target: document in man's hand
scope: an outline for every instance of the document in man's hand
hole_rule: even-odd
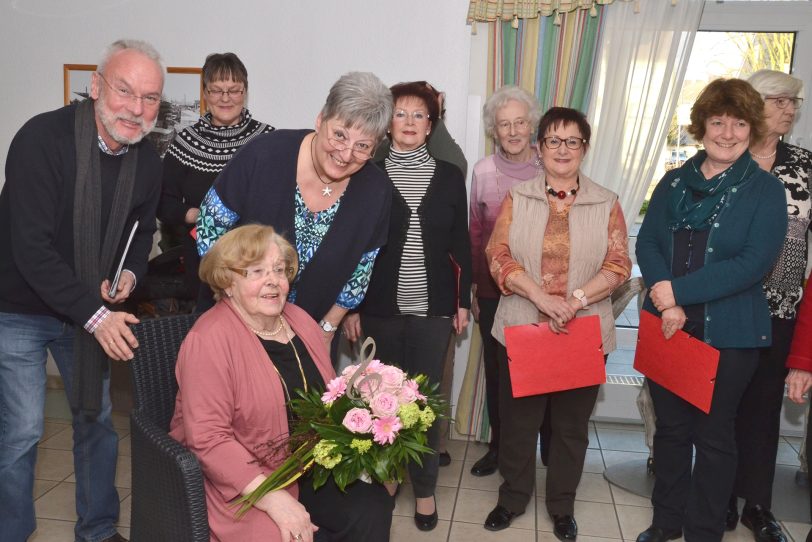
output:
[[[546,323],[540,323],[508,327],[504,329],[513,398],[523,397],[573,389],[605,383],[606,377],[600,325],[600,319],[596,314],[571,320],[566,326],[568,333],[554,334]]]
[[[640,314],[640,320],[634,364],[634,369],[706,413],[710,411],[719,358],[719,351],[681,330],[669,339],[665,339],[662,330],[662,319],[644,310]]]

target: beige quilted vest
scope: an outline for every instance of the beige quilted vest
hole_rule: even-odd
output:
[[[569,213],[570,254],[567,296],[598,274],[606,254],[608,245],[608,225],[611,210],[617,199],[616,194],[598,185],[585,176],[581,174],[579,191]],[[511,190],[513,198],[513,218],[509,233],[509,244],[512,256],[526,271],[536,283],[540,283],[540,268],[542,246],[550,209],[545,189],[544,174],[537,178],[514,186]],[[527,298],[515,295],[501,296],[491,333],[504,346],[504,327],[547,320]],[[604,353],[608,354],[616,348],[615,327],[610,296],[596,303],[590,303],[587,309],[578,312],[577,318],[597,313],[600,317]]]

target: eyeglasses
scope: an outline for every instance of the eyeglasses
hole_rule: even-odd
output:
[[[497,123],[497,131],[505,133],[510,132],[511,127],[517,132],[522,132],[529,129],[530,124],[528,120],[523,118],[519,118],[511,122],[506,120]]]
[[[360,161],[364,161],[370,159],[373,155],[375,150],[375,146],[372,142],[364,140],[351,143],[346,133],[340,129],[336,128],[331,130],[333,135],[332,137],[328,136],[326,141],[337,151],[342,152],[350,148],[353,156]]]
[[[421,122],[425,120],[429,120],[430,116],[425,112],[420,110],[411,112],[406,111],[401,109],[396,109],[393,114],[393,119],[400,121],[406,121],[407,118],[411,118],[413,122]]]
[[[290,269],[283,266],[276,266],[271,268],[258,267],[244,268],[225,267],[228,269],[238,274],[251,281],[260,281],[265,279],[272,275],[278,280],[287,280],[287,273]]]
[[[117,83],[117,86],[112,86],[100,72],[96,72],[99,76],[112,91],[118,97],[123,100],[134,102],[141,101],[145,107],[153,108],[159,106],[161,102],[161,96],[157,94],[151,94],[144,96],[138,96],[121,83]]]
[[[216,89],[207,88],[206,91],[209,96],[218,100],[222,99],[224,96],[231,97],[237,99],[245,93],[245,88],[235,89],[230,89],[226,90]]]
[[[562,139],[556,136],[551,136],[549,137],[541,138],[544,144],[549,150],[558,149],[563,143],[568,149],[577,150],[587,143],[585,139],[573,137],[570,137],[566,139]]]
[[[788,105],[792,104],[796,110],[802,106],[803,102],[803,98],[793,97],[771,97],[767,96],[769,97],[764,97],[764,100],[772,100],[777,108],[781,109],[785,109]]]

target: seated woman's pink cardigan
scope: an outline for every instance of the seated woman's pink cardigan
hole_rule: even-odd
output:
[[[170,435],[195,453],[203,469],[211,539],[224,542],[257,540],[281,542],[279,529],[266,513],[253,508],[240,520],[235,519],[236,508],[228,504],[259,474],[268,474],[282,462],[282,458],[267,466],[257,464],[258,446],[289,434],[284,393],[280,380],[261,342],[245,325],[228,300],[222,300],[200,317],[182,344],[176,368],[176,375],[179,386],[174,415],[170,425]],[[326,346],[321,337],[321,331],[315,321],[301,309],[287,303],[283,313],[286,320],[305,345],[325,382],[335,377]],[[289,490],[292,495],[299,496],[295,483]],[[324,382],[312,382],[308,384],[324,387]]]

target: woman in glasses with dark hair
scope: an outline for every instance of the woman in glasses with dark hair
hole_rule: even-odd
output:
[[[248,79],[246,67],[235,53],[228,52],[208,54],[202,69],[202,74],[207,111],[197,122],[181,131],[175,138],[167,151],[163,163],[162,192],[157,215],[162,224],[179,229],[182,240],[187,295],[193,299],[197,297],[200,286],[198,275],[199,259],[194,240],[187,232],[192,229],[199,214],[201,201],[217,176],[240,148],[259,135],[274,130],[273,126],[254,120],[246,107],[248,88]]]
[[[538,430],[549,407],[551,432],[546,485],[546,506],[554,525],[554,534],[561,540],[574,540],[578,534],[574,515],[574,499],[582,472],[588,443],[588,421],[598,396],[598,385],[520,398],[513,398],[504,333],[505,327],[542,322],[555,333],[566,332],[567,323],[578,316],[599,315],[604,355],[615,349],[615,337],[610,292],[628,278],[631,269],[625,220],[615,194],[592,181],[580,172],[580,166],[588,149],[591,129],[583,114],[571,108],[554,107],[547,111],[539,123],[537,146],[544,170],[538,177],[513,186],[505,198],[486,251],[492,275],[502,294],[496,311],[492,333],[498,342],[499,391],[501,430],[498,464],[504,482],[500,485],[498,503],[485,520],[485,529],[497,531],[509,527],[514,518],[522,514],[533,495]]]
[[[412,373],[426,374],[433,382],[440,382],[443,376],[445,354],[452,332],[459,334],[467,327],[470,302],[471,259],[468,233],[466,189],[463,174],[455,165],[432,156],[427,149],[427,139],[440,112],[438,92],[422,81],[397,84],[391,87],[395,107],[390,126],[391,146],[387,157],[379,163],[385,170],[394,188],[388,238],[376,261],[367,299],[360,307],[360,316],[352,315],[345,320],[344,329],[348,339],[354,342],[363,334],[376,339],[378,356]],[[410,463],[409,472],[416,503],[414,519],[418,529],[426,531],[436,528],[438,516],[434,497],[439,465],[439,455],[423,456],[422,465]],[[435,425],[428,432],[428,445],[437,450],[440,444],[440,427]]]
[[[348,310],[357,307],[365,296],[375,258],[386,239],[393,187],[383,171],[368,163],[392,118],[392,94],[373,73],[351,72],[341,77],[333,86],[315,123],[315,130],[280,130],[258,137],[244,148],[224,170],[204,198],[197,224],[197,246],[201,256],[227,231],[240,224],[257,223],[273,226],[297,249],[300,267],[288,293],[288,301],[302,308],[320,324],[326,342],[331,342],[339,324]]]

